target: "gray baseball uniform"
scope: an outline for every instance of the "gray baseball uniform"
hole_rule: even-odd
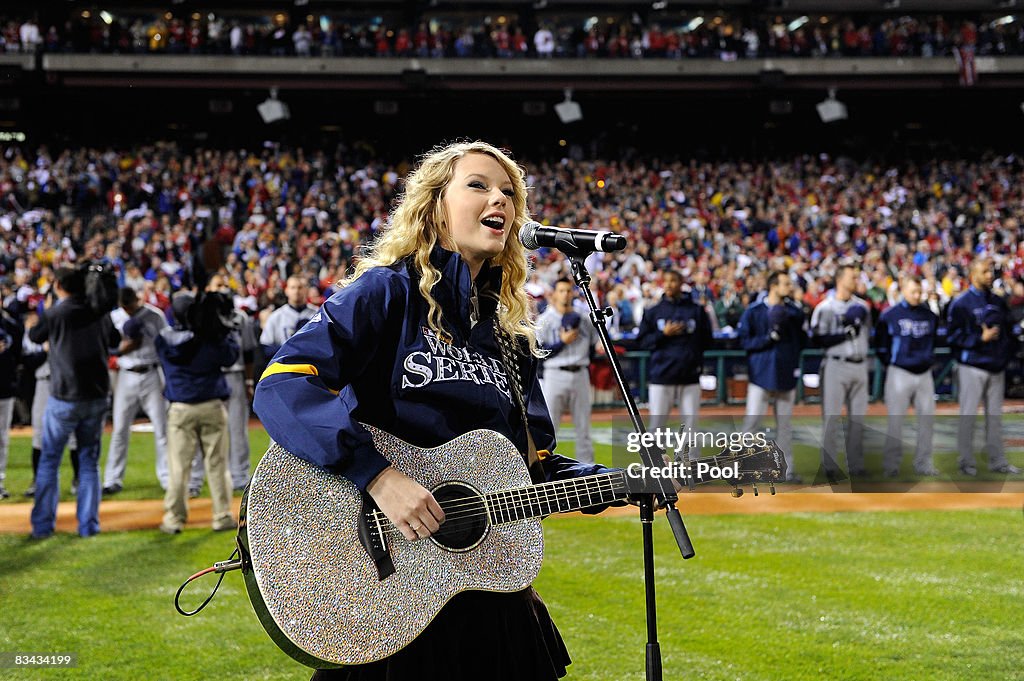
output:
[[[838,438],[843,406],[845,405],[849,424],[846,435],[846,459],[851,475],[862,475],[864,467],[863,438],[863,420],[868,406],[868,365],[869,339],[868,304],[856,296],[841,302],[832,291],[813,311],[811,321],[812,334],[818,342],[826,347],[820,371],[821,376],[823,413],[822,462],[827,473],[838,472]],[[845,318],[849,309],[856,305],[864,307],[865,317],[856,335],[851,338],[844,336]]]
[[[567,345],[561,343],[560,332],[563,326],[563,315],[550,306],[538,317],[538,340],[542,347],[550,350],[551,354],[544,360],[541,386],[554,426],[558,428],[563,413],[569,411],[572,415],[575,432],[575,458],[580,461],[590,463],[594,462],[594,451],[590,435],[591,403],[589,368],[591,350],[597,341],[597,333],[588,315],[573,312],[567,314],[579,319],[579,334],[575,341]]]
[[[155,466],[156,476],[162,487],[166,488],[168,480],[167,451],[167,403],[162,393],[163,385],[159,361],[153,339],[168,325],[162,311],[145,303],[130,317],[121,307],[111,312],[111,320],[122,335],[125,324],[132,317],[141,331],[141,346],[119,357],[117,379],[113,402],[113,426],[104,475],[104,487],[122,484],[126,467],[129,436],[134,418],[141,406],[154,428],[156,456]]]

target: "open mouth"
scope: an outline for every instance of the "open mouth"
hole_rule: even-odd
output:
[[[499,217],[488,217],[481,220],[481,224],[495,232],[500,234],[504,232],[504,220]]]

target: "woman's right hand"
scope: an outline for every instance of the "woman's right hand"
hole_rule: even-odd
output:
[[[427,538],[437,531],[445,518],[444,512],[430,492],[414,480],[392,467],[388,467],[375,477],[366,489],[381,510],[409,541]]]

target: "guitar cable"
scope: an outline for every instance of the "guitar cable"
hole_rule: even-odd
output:
[[[217,562],[212,566],[202,570],[189,577],[179,588],[175,594],[174,605],[178,613],[184,616],[193,616],[200,612],[214,597],[226,573],[235,570],[241,569],[243,562],[240,557],[240,550],[236,547],[227,560]],[[180,597],[184,589],[192,582],[210,573],[218,573],[220,576],[211,593],[199,607],[192,611],[187,612],[182,609],[179,602]]]

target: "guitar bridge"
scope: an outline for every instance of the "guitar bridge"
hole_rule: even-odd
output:
[[[370,497],[364,491],[362,508],[359,517],[358,535],[360,542],[373,562],[380,580],[381,582],[396,571],[390,555],[390,549],[386,537],[386,527],[381,521],[377,510]]]

